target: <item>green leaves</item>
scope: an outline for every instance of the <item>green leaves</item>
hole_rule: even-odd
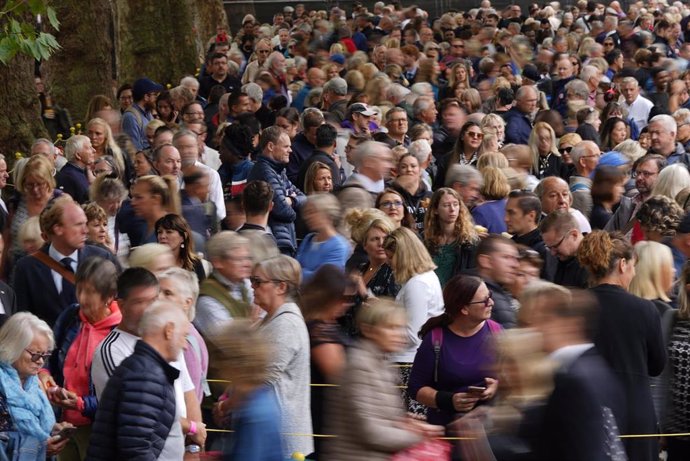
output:
[[[37,60],[46,60],[60,47],[54,36],[50,33],[41,31],[41,25],[38,21],[39,14],[42,19],[47,18],[49,26],[55,30],[59,30],[60,23],[57,17],[55,9],[49,6],[49,0],[8,0],[0,11],[0,63],[7,65],[17,53],[28,55]]]

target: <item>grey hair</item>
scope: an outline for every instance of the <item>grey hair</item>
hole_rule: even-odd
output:
[[[625,155],[632,160],[630,162],[634,162],[646,154],[646,150],[640,146],[639,142],[631,139],[627,139],[615,146],[613,150],[621,153]]]
[[[357,146],[352,155],[352,160],[354,165],[358,167],[362,165],[365,160],[371,157],[379,156],[382,150],[390,151],[390,148],[385,144],[380,142],[374,141],[366,141]]]
[[[287,283],[286,299],[289,301],[296,301],[299,296],[299,288],[302,282],[302,270],[298,261],[288,256],[282,254],[275,257],[258,262],[254,268],[264,272],[269,279]]]
[[[582,70],[579,77],[582,81],[587,82],[592,78],[599,74],[599,72],[600,72],[598,68],[592,65],[585,65],[582,69]]]
[[[139,322],[138,331],[140,337],[144,337],[158,332],[170,323],[174,324],[176,333],[184,324],[189,322],[187,316],[182,308],[168,301],[158,300],[146,308]]]
[[[431,144],[425,139],[421,139],[411,142],[408,148],[409,153],[415,157],[420,164],[420,165],[427,161],[432,152]]]
[[[589,153],[589,149],[593,146],[596,147],[595,143],[591,141],[581,141],[572,148],[570,155],[574,165],[577,167],[578,163],[581,158]]]
[[[434,99],[428,96],[421,96],[415,99],[413,106],[413,113],[416,118],[423,111],[427,110],[435,104]]]
[[[624,77],[622,80],[621,85],[631,84],[635,86],[635,87],[639,87],[639,83],[635,77]]]
[[[537,90],[533,87],[529,85],[524,85],[519,88],[518,89],[515,95],[515,99],[521,99],[526,96],[526,93],[529,92],[535,95],[537,95]]]
[[[474,181],[481,185],[483,182],[483,178],[480,172],[472,166],[466,165],[455,164],[448,169],[445,180],[445,187],[452,187],[453,183],[458,183],[462,186],[465,186]]]
[[[31,152],[33,152],[34,148],[42,144],[45,144],[49,146],[50,150],[50,154],[54,156],[56,153],[56,149],[54,143],[49,140],[45,138],[37,138],[33,143],[31,147]]]
[[[578,97],[582,99],[587,100],[589,96],[589,89],[584,81],[579,79],[574,79],[567,83],[565,86],[566,91],[570,90],[575,93]]]
[[[206,250],[208,258],[211,261],[224,258],[231,252],[239,248],[249,248],[249,241],[247,238],[236,232],[230,231],[221,231],[210,238],[206,246]]]
[[[401,85],[397,83],[393,83],[389,88],[387,92],[387,96],[389,100],[394,101],[392,100],[399,101],[406,97],[410,92],[410,90]]]
[[[159,256],[170,255],[171,258],[174,258],[172,251],[167,245],[156,243],[148,243],[143,245],[136,247],[131,251],[128,262],[130,267],[141,267],[152,270],[152,265]]]
[[[418,96],[426,96],[433,91],[432,85],[427,82],[419,82],[411,85],[411,92]]]
[[[189,271],[178,267],[172,267],[157,275],[159,282],[170,279],[175,283],[177,289],[181,292],[182,296],[193,301],[192,302],[188,314],[188,318],[190,322],[194,320],[196,313],[196,309],[195,308],[199,293],[199,281],[197,276],[193,271]]]
[[[675,119],[677,124],[690,124],[690,109],[681,108],[677,110],[672,114],[672,115],[674,119]]]
[[[79,151],[83,149],[87,142],[90,143],[90,139],[86,136],[82,135],[74,135],[69,138],[66,142],[65,147],[65,156],[68,162],[73,162],[75,159]]]
[[[54,337],[53,332],[46,322],[31,313],[25,312],[18,312],[10,317],[0,330],[0,358],[0,362],[11,365],[18,360],[37,334],[43,334],[49,341],[49,349],[52,350],[54,346]]]
[[[675,120],[672,116],[665,114],[661,114],[654,116],[650,121],[649,119],[649,124],[653,123],[657,123],[661,124],[666,131],[670,133],[677,133],[677,124]]]
[[[115,297],[117,290],[117,284],[118,270],[113,262],[101,257],[94,256],[86,259],[80,263],[75,275],[75,284],[78,286],[84,283],[90,284],[100,296],[106,299]]]
[[[198,89],[200,85],[199,81],[194,77],[192,76],[184,76],[180,81],[180,86],[185,86],[189,85],[194,87]]]

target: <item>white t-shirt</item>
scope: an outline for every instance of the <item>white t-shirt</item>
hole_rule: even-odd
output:
[[[98,346],[94,354],[91,371],[91,378],[98,398],[100,398],[109,378],[122,361],[133,353],[136,343],[140,338],[115,327]],[[158,459],[162,461],[179,461],[184,454],[184,438],[180,422],[180,417],[186,417],[186,406],[184,398],[184,393],[195,389],[187,368],[182,351],[176,361],[169,363],[180,371],[180,376],[175,380],[174,385],[176,405],[176,417],[163,449]]]

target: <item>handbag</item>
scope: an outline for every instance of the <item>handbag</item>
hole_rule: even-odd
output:
[[[444,440],[425,440],[393,455],[390,461],[450,461],[451,449],[450,443]]]

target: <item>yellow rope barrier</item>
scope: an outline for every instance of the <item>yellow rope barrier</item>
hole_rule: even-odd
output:
[[[643,434],[621,435],[618,438],[639,438],[662,437],[673,437],[690,436],[690,433],[672,433],[670,434]],[[285,436],[298,437],[330,438],[336,438],[338,435],[324,434],[311,434],[289,433],[284,433]],[[474,437],[439,437],[438,440],[452,441],[477,440]],[[218,429],[206,428],[206,432],[229,433],[234,433],[234,430]]]

